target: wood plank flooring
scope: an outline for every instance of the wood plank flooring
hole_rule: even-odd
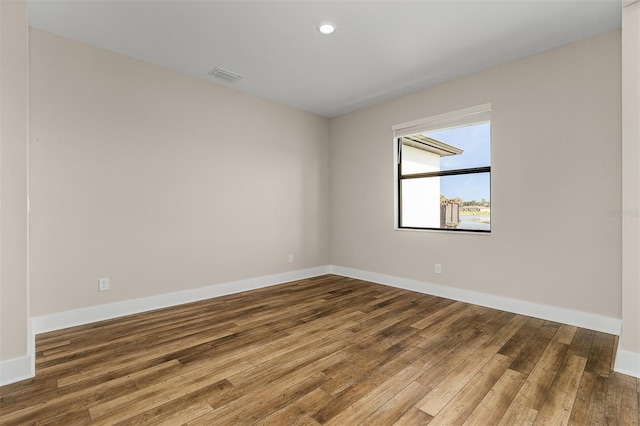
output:
[[[338,276],[325,276],[39,335],[36,344],[36,378],[0,387],[0,424],[109,425],[232,425],[236,424],[279,425],[639,425],[640,382],[635,378],[611,372],[617,341],[616,336]]]

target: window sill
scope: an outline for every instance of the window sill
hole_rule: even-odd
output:
[[[492,232],[490,231],[481,231],[461,230],[457,230],[435,229],[415,228],[399,227],[395,226],[393,231],[415,232],[438,233],[445,233],[450,235],[453,234],[458,235],[456,234],[469,235],[475,235],[490,236]]]

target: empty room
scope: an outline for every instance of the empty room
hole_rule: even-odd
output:
[[[640,413],[640,0],[525,1],[432,1],[0,0],[0,425],[246,425],[601,425],[639,425]]]

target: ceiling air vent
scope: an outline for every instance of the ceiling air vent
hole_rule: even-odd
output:
[[[241,76],[232,72],[216,67],[207,74],[230,82],[234,82],[240,79],[242,77]]]

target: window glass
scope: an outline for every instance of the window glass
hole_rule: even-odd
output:
[[[463,153],[459,155],[444,156],[440,158],[440,170],[449,170],[465,168],[471,168],[491,165],[491,134],[490,123],[481,123],[483,124],[472,125],[456,128],[426,133],[425,135],[432,138],[462,149]]]

